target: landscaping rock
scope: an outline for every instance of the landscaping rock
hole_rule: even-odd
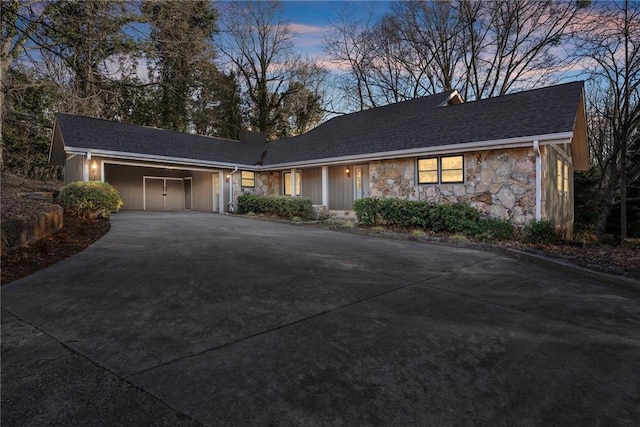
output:
[[[1,228],[1,251],[2,255],[13,249],[29,246],[37,241],[58,231],[63,227],[63,207],[51,204],[53,205],[44,205],[43,210],[35,214],[18,216],[3,220]]]

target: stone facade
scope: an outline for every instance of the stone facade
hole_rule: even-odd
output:
[[[267,195],[281,195],[281,172],[255,172],[255,188],[243,188],[241,193],[247,193],[266,196]]]
[[[493,218],[511,219],[515,224],[524,225],[535,217],[535,156],[532,148],[515,149],[473,152],[464,154],[465,168],[465,182],[460,184],[417,185],[416,158],[404,159],[393,159],[371,162],[369,168],[372,197],[387,198],[398,198],[443,203],[465,202]]]

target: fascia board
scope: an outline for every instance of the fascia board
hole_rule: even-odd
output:
[[[215,162],[193,159],[181,158],[133,153],[73,147],[66,147],[66,153],[83,154],[90,152],[92,156],[97,156],[101,157],[128,160],[151,161],[183,165],[187,166],[192,165],[206,166],[216,168],[223,168],[227,169],[236,167],[241,167],[246,170],[259,170],[255,165],[246,165],[239,163]]]
[[[206,168],[189,165],[183,165],[169,166],[161,164],[150,162],[145,162],[139,161],[135,162],[131,161],[121,160],[118,158],[105,158],[100,161],[104,164],[121,165],[127,166],[142,167],[157,168],[155,169],[163,168],[161,169],[180,170],[196,171],[207,172],[214,172],[217,170],[221,170],[226,168]]]
[[[519,148],[532,146],[534,140],[538,140],[540,145],[571,143],[572,132],[565,132],[545,135],[487,141],[479,141],[468,143],[455,144],[433,147],[425,147],[413,149],[371,153],[359,155],[330,158],[316,159],[308,161],[291,162],[271,165],[261,167],[259,170],[274,170],[295,167],[307,167],[336,164],[342,164],[350,162],[384,160],[384,159],[413,157],[423,155],[438,155],[474,151],[491,150],[509,148]]]

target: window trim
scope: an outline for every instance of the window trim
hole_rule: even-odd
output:
[[[464,154],[454,154],[452,155],[445,155],[426,157],[421,157],[416,159],[416,179],[417,185],[433,185],[456,184],[465,184],[465,158]],[[461,170],[462,174],[462,181],[443,181],[443,177],[442,158],[453,158],[455,157],[461,157],[462,161],[462,169],[446,169],[447,171],[452,170],[456,171]],[[436,158],[437,162],[437,180],[434,182],[420,182],[420,170],[419,168],[420,160],[431,160]]]
[[[242,188],[255,188],[256,177],[255,176],[255,171],[241,171],[241,175],[240,179]],[[248,174],[252,174],[252,178],[245,178],[244,174],[246,173]],[[245,185],[245,180],[249,180],[253,183],[250,185]]]
[[[441,184],[457,184],[464,183],[465,173],[465,166],[464,155],[450,155],[446,156],[439,156],[439,167],[440,171],[439,176],[439,180]],[[442,166],[442,158],[455,158],[460,157],[462,161],[461,169],[445,169],[448,171],[460,171],[462,180],[458,181],[443,181],[443,173],[445,170]]]
[[[287,174],[291,175],[291,171],[284,171],[282,175],[282,179],[283,193],[284,196],[293,197],[290,190],[289,186],[286,185],[286,180],[285,178]],[[302,188],[301,183],[301,175],[302,175],[300,170],[296,170],[296,197],[300,197]]]
[[[418,158],[416,163],[417,175],[417,181],[419,185],[428,185],[439,184],[440,174],[439,170],[439,166],[440,162],[439,157],[434,157]],[[435,181],[427,182],[420,182],[420,173],[424,171],[427,172],[431,172],[436,171],[436,177]],[[420,160],[436,160],[436,170],[428,169],[420,169]]]

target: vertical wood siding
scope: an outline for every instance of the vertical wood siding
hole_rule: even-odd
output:
[[[75,155],[75,156],[65,161],[64,168],[64,182],[66,183],[83,180],[83,170],[84,156],[80,155]]]
[[[207,172],[193,171],[191,175],[193,183],[192,186],[192,209],[198,211],[205,211],[209,212],[213,211],[213,198],[212,173]],[[218,172],[212,172],[216,174]]]
[[[346,166],[331,166],[329,169],[329,210],[352,210],[354,201],[353,192],[353,170],[350,177],[345,172]]]
[[[301,197],[307,198],[311,199],[313,204],[319,205],[322,204],[322,175],[321,168],[313,168],[311,169],[305,169],[301,170]]]

